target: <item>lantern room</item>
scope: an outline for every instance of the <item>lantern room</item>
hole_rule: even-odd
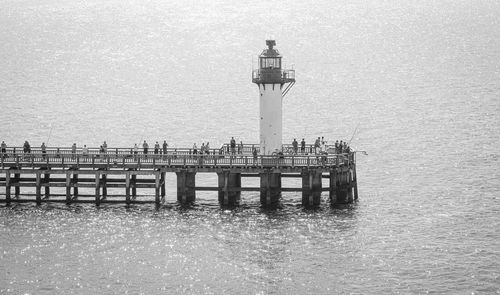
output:
[[[295,82],[295,74],[294,70],[282,70],[282,57],[278,51],[278,50],[274,48],[276,44],[275,40],[266,40],[266,44],[268,48],[263,50],[259,56],[259,60],[258,69],[253,70],[252,81],[257,84],[280,84],[291,83]]]
[[[277,50],[273,48],[276,44],[275,40],[266,40],[266,45],[269,47],[263,51],[259,57],[259,65],[260,69],[281,69],[281,56]]]

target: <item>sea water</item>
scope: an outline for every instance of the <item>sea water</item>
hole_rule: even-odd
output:
[[[274,38],[287,68],[295,68],[297,83],[283,100],[283,142],[305,139],[308,144],[320,135],[330,142],[345,140],[368,155],[358,154],[359,202],[345,208],[331,208],[325,192],[318,210],[303,210],[300,193],[283,193],[282,208],[271,211],[260,209],[258,193],[243,192],[241,207],[222,211],[213,192],[198,192],[195,206],[185,209],[176,204],[175,175],[167,176],[167,202],[157,210],[151,205],[110,205],[16,204],[0,207],[0,294],[374,294],[403,293],[491,294],[500,292],[500,136],[500,3],[496,1],[253,1],[245,4],[232,1],[86,1],[66,0],[20,1],[0,0],[0,138],[10,146],[21,146],[26,139],[35,147],[44,142],[49,146],[99,146],[105,139],[110,147],[130,147],[141,141],[167,141],[171,147],[184,147],[209,142],[212,148],[228,142],[231,137],[244,143],[258,143],[258,89],[251,81],[251,72],[267,38]],[[196,183],[215,186],[216,176],[198,174]]]

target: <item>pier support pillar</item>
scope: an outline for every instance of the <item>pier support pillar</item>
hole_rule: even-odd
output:
[[[165,172],[161,172],[160,184],[161,186],[161,197],[162,201],[164,201],[166,194],[166,182],[165,177],[166,173]]]
[[[161,173],[157,171],[156,171],[154,175],[155,175],[155,203],[158,207],[160,204],[160,183]]]
[[[260,173],[260,197],[261,205],[265,207],[274,207],[278,205],[281,197],[281,173],[264,172],[266,173]]]
[[[98,207],[100,204],[101,199],[100,198],[100,172],[96,172],[95,175],[95,202]]]
[[[71,170],[67,170],[69,171],[66,171],[66,203],[69,204],[71,203]]]
[[[358,193],[357,180],[356,165],[354,164],[352,166],[353,176],[353,180],[352,182],[354,190],[354,200],[357,201],[358,199]]]
[[[6,203],[9,204],[11,203],[11,182],[10,171],[7,171],[6,174]]]
[[[107,196],[107,176],[106,172],[104,172],[101,177],[102,194],[102,198],[105,199]]]
[[[196,172],[190,172],[183,170],[185,171],[176,172],[177,178],[177,199],[179,203],[186,204],[191,203],[195,201],[195,178]]]
[[[306,207],[320,206],[322,187],[322,173],[315,170],[308,170],[301,173],[302,177],[302,205]]]
[[[44,181],[43,181],[45,189],[45,198],[48,199],[50,195],[50,172],[46,170],[44,176]]]
[[[352,189],[351,172],[349,168],[342,168],[336,169],[330,172],[330,196],[331,204],[347,204],[353,202]]]
[[[20,194],[20,173],[16,173],[14,174],[14,178],[15,190],[14,188],[15,193],[15,197],[18,198]]]
[[[131,177],[132,196],[133,199],[135,199],[137,194],[136,184],[137,180],[137,176],[136,174],[132,174]]]
[[[73,194],[75,198],[77,198],[79,193],[78,190],[78,173],[73,172],[72,182],[73,190]],[[75,169],[76,172],[79,169]]]
[[[40,205],[41,203],[41,181],[42,183],[41,176],[41,171],[37,171],[36,174],[36,201],[37,205]]]
[[[125,189],[126,199],[126,204],[129,205],[130,203],[130,194],[131,178],[131,174],[130,169],[127,173],[126,171]]]
[[[241,173],[232,173],[229,171],[217,172],[218,178],[218,199],[220,204],[226,206],[237,206],[240,204],[241,196],[241,191],[236,189],[241,189]]]

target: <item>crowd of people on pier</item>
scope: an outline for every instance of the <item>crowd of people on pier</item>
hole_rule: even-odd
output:
[[[282,151],[277,151],[277,155],[318,155],[351,153],[351,149],[348,143],[342,140],[336,140],[334,145],[328,145],[323,137],[317,137],[313,144],[306,144],[304,137],[299,143],[295,137],[291,143],[291,147],[284,147]],[[228,154],[232,156],[247,154],[251,154],[255,159],[259,154],[258,144],[244,146],[241,139],[238,144],[235,138],[231,137],[228,144],[223,144],[219,149],[211,149],[209,142],[203,142],[199,148],[195,142],[190,150],[183,149],[183,153],[191,155],[205,155],[216,154],[223,155]],[[152,151],[154,155],[167,155],[169,146],[165,139],[161,145],[157,140],[153,147]],[[99,147],[98,152],[96,156],[103,158],[108,154],[108,145],[105,140]],[[32,153],[32,148],[29,142],[25,141],[23,145],[23,153],[25,156]],[[145,139],[142,144],[142,148],[141,153],[146,156],[150,153],[149,145]],[[5,158],[7,154],[7,144],[3,140],[0,146],[1,157]],[[43,159],[47,154],[47,148],[44,141],[36,152],[40,152]],[[129,152],[136,157],[140,153],[139,146],[136,142]],[[89,157],[89,149],[85,144],[81,149],[81,154],[85,157]],[[71,153],[73,159],[76,156],[78,148],[75,142],[71,147]],[[171,155],[177,156],[177,149],[170,151]],[[56,155],[60,154],[59,148],[57,148]]]
[[[292,149],[291,153],[296,154],[317,154],[336,153],[334,154],[350,153],[351,149],[349,145],[346,141],[340,140],[336,140],[334,147],[327,144],[323,137],[317,137],[315,140],[313,145],[307,146],[304,138],[303,137],[300,143],[300,152],[299,149],[299,143],[295,137],[291,143]]]

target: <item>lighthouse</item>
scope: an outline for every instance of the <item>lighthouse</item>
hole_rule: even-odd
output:
[[[260,118],[259,122],[260,130],[260,153],[263,155],[269,155],[282,150],[282,105],[284,97],[295,83],[295,71],[288,69],[282,69],[282,57],[276,48],[274,48],[276,44],[275,40],[266,40],[267,47],[258,57],[258,69],[253,70],[252,75],[252,82],[258,85],[260,95],[259,100]]]

